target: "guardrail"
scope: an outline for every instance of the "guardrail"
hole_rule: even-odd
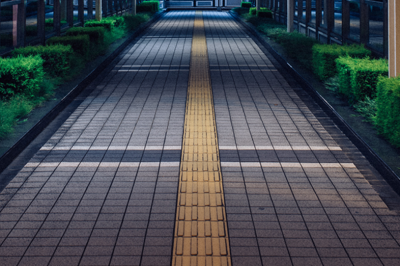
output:
[[[388,57],[388,0],[290,0],[294,2],[294,27],[300,32],[306,35],[317,39],[323,43],[331,43],[346,44],[358,43],[363,44],[377,55],[383,57]],[[287,0],[259,0],[262,7],[266,7],[272,10],[274,14],[274,18],[278,21],[286,24],[287,18]],[[256,0],[251,0],[255,6]]]
[[[85,0],[53,0],[51,9],[45,7],[49,4],[49,0],[12,0],[10,1],[2,1],[0,4],[0,14],[7,8],[12,14],[9,20],[1,21],[1,14],[0,17],[0,30],[0,55],[6,54],[15,47],[22,47],[31,44],[45,44],[46,39],[55,35],[60,35],[62,31],[68,29],[69,27],[83,25],[86,20],[93,19],[94,2]],[[102,0],[102,16],[105,17],[131,11],[133,1],[139,2],[139,0]],[[27,25],[27,17],[34,20],[37,28],[37,35],[27,41]],[[27,13],[27,4],[33,4],[37,2],[37,12]],[[46,18],[53,18],[53,25],[52,30],[46,29]],[[5,42],[11,38],[11,44]],[[64,19],[66,23],[61,23]]]

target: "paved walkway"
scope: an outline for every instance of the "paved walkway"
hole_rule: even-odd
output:
[[[195,11],[175,11],[168,13],[156,23],[135,43],[121,54],[119,61],[94,90],[0,194],[0,265],[171,265],[173,255],[179,255],[174,246],[174,235],[179,183],[192,43]],[[377,192],[390,190],[351,143],[281,67],[227,13],[204,11],[203,16],[206,37],[223,187],[231,260],[225,260],[234,265],[400,265],[400,214],[387,207]]]

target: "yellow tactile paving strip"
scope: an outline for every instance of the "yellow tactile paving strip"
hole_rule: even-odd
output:
[[[187,100],[180,175],[175,231],[174,236],[173,265],[205,265],[209,266],[224,265],[231,265],[230,253],[222,184],[213,100],[209,74],[209,67],[202,11],[196,11],[193,36]]]

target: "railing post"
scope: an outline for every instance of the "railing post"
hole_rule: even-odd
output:
[[[342,0],[342,42],[343,44],[346,43],[349,36],[350,30],[350,6],[348,0]]]
[[[312,10],[311,3],[312,5],[311,0],[306,0],[306,16],[305,21],[307,28],[309,25],[310,20],[311,22],[311,8]]]
[[[389,47],[388,40],[389,36],[388,31],[389,18],[388,9],[388,0],[383,0],[383,53],[386,58],[388,58],[388,53]]]
[[[388,10],[389,24],[389,77],[397,77],[400,73],[400,17],[399,19],[400,13],[400,3],[396,0],[389,0],[389,6]]]
[[[73,9],[73,0],[67,0],[67,22],[69,26],[69,27],[73,27],[74,22],[73,19],[74,16],[73,15],[74,10]],[[53,0],[56,1],[58,0]]]
[[[256,10],[260,10],[260,0],[256,0]]]
[[[132,12],[131,12],[133,16],[136,16],[136,7],[137,3],[136,0],[132,0]]]
[[[365,2],[365,0],[361,0],[360,3],[360,42],[363,44],[368,44],[369,42],[369,10],[368,6]]]
[[[45,0],[38,0],[38,9],[37,20],[37,24],[38,36],[42,45],[45,45]]]
[[[82,24],[83,27],[84,23],[84,0],[78,0],[78,18],[79,22],[83,23]]]
[[[107,1],[108,5],[108,10],[107,15],[112,15],[113,13],[113,1],[115,0],[105,0],[103,1]]]
[[[88,20],[89,20],[93,19],[93,0],[87,0],[87,16]]]
[[[330,43],[330,40],[331,34],[334,28],[334,0],[326,0],[324,8],[324,12],[325,16],[324,15],[325,23],[325,24],[327,28],[327,32],[328,38],[327,42]]]
[[[61,11],[60,0],[54,0],[54,11],[53,16],[54,30],[56,31],[56,35],[58,36],[60,35],[61,27]]]
[[[96,7],[95,14],[95,18],[97,21],[101,21],[102,17],[102,0],[96,0]]]
[[[294,0],[287,0],[287,32],[293,32],[294,28]]]

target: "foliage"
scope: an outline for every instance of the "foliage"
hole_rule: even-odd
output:
[[[340,57],[335,60],[337,67],[339,78],[339,92],[344,94],[352,101],[358,101],[363,100],[367,97],[374,99],[376,96],[376,87],[378,80],[378,76],[388,75],[388,63],[386,59],[372,60],[368,58],[362,59],[347,57]]]
[[[14,49],[12,52],[12,57],[24,56],[25,57],[39,55],[44,61],[43,65],[45,72],[50,74],[54,76],[61,75],[65,72],[69,70],[71,58],[73,51],[70,45],[66,46],[58,44],[57,45],[47,46],[26,46],[28,47]]]
[[[94,20],[90,20],[86,22],[85,21],[84,27],[102,27],[109,31],[111,31],[113,27],[114,23],[113,21],[107,20],[98,21]]]
[[[379,133],[389,140],[390,143],[396,147],[400,148],[400,77],[393,78],[381,77],[380,76],[377,86],[378,91],[376,101],[377,108],[376,123]]]
[[[140,24],[145,22],[149,20],[150,16],[147,14],[137,14],[136,16],[128,15],[124,15],[123,17],[125,25],[128,31],[129,30],[135,30]]]
[[[249,10],[249,14],[255,16],[265,18],[272,18],[272,11],[270,9],[263,7],[262,7],[258,10],[257,11],[256,7],[251,7]]]
[[[230,10],[238,14],[239,15],[248,14],[249,12],[249,8],[243,7],[236,7]]]
[[[241,7],[244,8],[251,8],[252,7],[252,3],[250,2],[241,2]]]
[[[159,10],[159,1],[145,1],[137,5],[137,12],[158,12]]]
[[[69,36],[53,37],[47,40],[46,43],[48,45],[60,44],[65,45],[69,45],[72,47],[73,51],[82,55],[84,55],[88,53],[90,43],[88,35],[79,35],[75,36]]]
[[[33,107],[32,101],[31,101],[24,96],[20,95],[16,95],[11,98],[7,101],[0,101],[0,139],[4,138],[13,131],[13,127],[20,118],[25,116],[32,111]]]
[[[376,115],[377,111],[377,107],[376,100],[374,99],[372,99],[367,96],[366,95],[365,99],[360,101],[355,104],[354,105],[355,110],[362,115],[365,119],[365,121],[369,122],[372,124],[376,123],[375,122]]]
[[[6,99],[11,97],[17,94],[22,94],[28,97],[34,97],[38,95],[40,91],[40,85],[42,84],[44,75],[43,66],[43,59],[38,55],[32,56],[24,57],[20,56],[15,58],[0,59],[0,98]]]
[[[105,28],[101,27],[83,27],[85,28],[79,27],[72,27],[74,28],[70,28],[66,33],[67,36],[73,36],[84,35],[88,35],[91,42],[93,42],[97,44],[101,43],[105,40],[104,39]]]
[[[335,61],[338,57],[348,55],[354,58],[363,58],[371,55],[371,51],[367,49],[360,45],[345,45],[343,46],[335,44],[315,44],[312,49],[312,63],[314,72],[320,80],[325,80],[328,78],[333,77],[337,72]]]

